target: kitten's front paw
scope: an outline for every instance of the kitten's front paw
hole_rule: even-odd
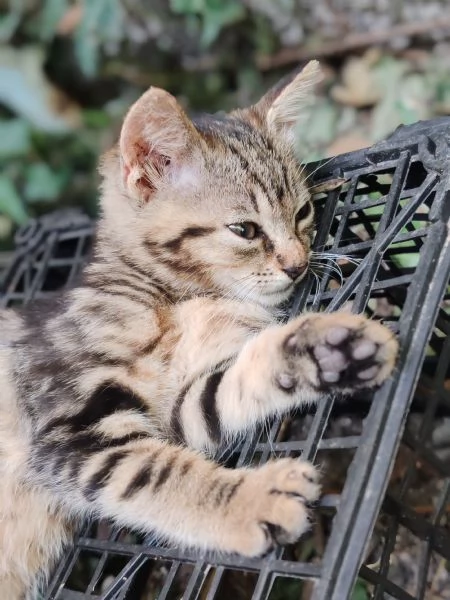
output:
[[[279,386],[288,389],[294,382],[300,384],[298,369],[316,389],[325,389],[335,388],[341,391],[350,392],[357,389],[373,387],[382,383],[392,373],[398,349],[398,343],[390,330],[378,323],[361,316],[342,313],[311,315],[300,320],[299,326],[286,338],[283,347],[287,360],[288,369],[281,370],[278,379]],[[304,366],[305,356],[314,367],[308,371]]]
[[[318,472],[311,463],[289,458],[270,462],[260,468],[247,471],[242,485],[235,499],[232,518],[234,522],[230,530],[234,531],[233,550],[248,556],[261,556],[278,544],[294,543],[309,527],[307,504],[318,500],[320,489]]]

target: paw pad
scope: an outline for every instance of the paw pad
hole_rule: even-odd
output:
[[[356,360],[363,360],[368,358],[376,354],[377,348],[376,344],[372,341],[363,339],[355,342],[355,343],[352,349],[352,357]]]
[[[326,335],[326,340],[330,345],[334,346],[338,346],[348,338],[350,334],[350,330],[346,327],[336,326],[329,330]]]
[[[281,388],[289,391],[297,389],[302,383],[295,371],[295,363],[300,366],[306,353],[312,358],[317,368],[315,377],[311,376],[309,380],[316,389],[333,388],[348,392],[364,387],[368,388],[381,383],[392,372],[397,348],[397,342],[390,332],[380,324],[358,315],[340,314],[319,315],[308,315],[307,326],[301,319],[298,328],[288,336],[284,345],[285,352],[289,357],[288,366],[279,382]],[[292,384],[294,377],[298,378],[297,385]],[[307,370],[303,366],[303,374],[308,377]]]

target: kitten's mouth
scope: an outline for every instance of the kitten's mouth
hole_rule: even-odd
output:
[[[285,285],[274,290],[268,291],[264,293],[264,296],[271,299],[277,296],[278,300],[278,303],[282,303],[288,300],[292,295],[296,287],[307,275],[309,266],[307,267],[301,275],[298,276],[295,280],[291,280]]]

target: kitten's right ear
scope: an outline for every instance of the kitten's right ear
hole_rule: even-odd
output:
[[[152,87],[138,99],[136,103],[130,108],[125,118],[121,131],[119,145],[120,150],[122,179],[130,197],[137,200],[142,204],[148,201],[157,188],[162,177],[168,169],[175,168],[188,154],[200,136],[174,97],[164,90]]]
[[[248,109],[258,116],[260,126],[266,127],[273,135],[284,138],[288,144],[294,144],[295,138],[295,127],[305,114],[305,108],[313,102],[317,85],[322,79],[323,75],[318,61],[312,60],[303,67],[301,71],[294,72],[283,79],[263,96],[258,103]]]

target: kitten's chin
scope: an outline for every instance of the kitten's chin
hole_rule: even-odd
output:
[[[273,294],[269,296],[264,296],[260,298],[260,304],[267,308],[274,309],[278,309],[284,305],[288,302],[292,294],[292,292],[288,294],[285,293],[281,294]]]
[[[287,303],[293,294],[295,287],[294,282],[270,289],[256,288],[250,291],[246,290],[244,287],[234,286],[226,291],[226,297],[231,298],[247,303],[256,304],[264,308],[274,310]]]
[[[254,299],[254,301],[265,308],[273,310],[278,309],[287,303],[291,297],[293,293],[294,289],[294,285],[292,283],[289,287],[279,291],[276,290],[264,293],[260,293],[257,298]]]

